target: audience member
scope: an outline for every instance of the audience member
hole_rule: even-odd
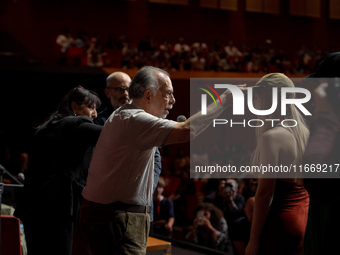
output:
[[[227,179],[225,183],[225,188],[223,193],[222,194],[224,198],[223,210],[225,219],[226,219],[231,230],[235,221],[235,220],[242,216],[245,203],[245,200],[243,196],[237,192],[238,190],[238,184],[236,180],[232,179]]]
[[[285,54],[282,49],[274,49],[272,41],[269,39],[265,41],[264,46],[258,43],[252,47],[243,44],[239,51],[231,39],[226,46],[222,41],[216,41],[213,47],[209,47],[204,43],[197,42],[193,43],[191,47],[186,44],[183,38],[179,39],[172,49],[170,43],[166,39],[161,44],[148,35],[138,43],[128,40],[125,35],[120,36],[117,41],[111,34],[104,45],[105,49],[99,51],[104,53],[105,57],[103,61],[105,66],[110,67],[121,67],[130,69],[139,68],[145,65],[153,65],[165,70],[186,70],[211,71],[260,72],[280,72],[298,74],[312,72],[322,59],[327,53],[336,51],[336,47],[329,47],[328,51],[321,48],[315,47],[313,51],[307,50],[303,45],[296,53],[294,57],[289,56],[293,54]],[[80,34],[75,43],[78,47],[84,44],[86,38],[80,39]],[[60,64],[66,64],[66,54],[64,51],[63,58]],[[68,64],[76,65],[77,61],[68,61]],[[68,37],[62,34],[59,41]],[[91,46],[85,44],[87,48]],[[71,44],[74,44],[73,38]],[[93,62],[90,61],[92,67]],[[138,44],[138,47],[133,46]]]
[[[197,194],[196,193],[196,189],[195,184],[191,178],[190,177],[190,172],[188,171],[182,171],[181,181],[174,195],[173,193],[169,198],[174,202],[175,213],[176,217],[176,222],[179,224],[184,224],[187,220],[187,213],[186,215],[187,207],[187,200],[188,196]]]
[[[174,46],[174,51],[178,56],[182,57],[184,56],[183,53],[188,52],[189,52],[190,48],[185,42],[184,38],[182,36],[181,39],[180,37],[178,41]]]
[[[88,40],[88,36],[86,32],[84,31],[80,31],[76,40],[75,41],[75,45],[79,48],[84,48],[88,47],[89,43]]]
[[[176,156],[174,164],[174,175],[177,176],[181,176],[183,172],[183,171],[187,171],[190,167],[190,159],[188,155],[186,155],[183,148],[179,149],[178,149],[176,153]]]
[[[216,207],[223,211],[224,209],[224,201],[225,185],[226,182],[225,179],[221,179],[218,183],[218,187],[216,191],[210,194],[208,194],[205,200],[205,201],[213,203]]]
[[[59,64],[62,65],[66,65],[67,58],[67,49],[70,45],[74,43],[74,40],[68,28],[65,28],[60,35],[57,36],[56,41],[55,41],[57,46],[59,46],[60,55],[59,56]]]
[[[242,194],[245,199],[246,202],[248,198],[251,197],[255,196],[256,191],[258,183],[257,179],[252,175],[249,174],[248,176],[247,174],[243,180],[243,185],[239,188],[240,192],[238,193]]]
[[[87,52],[87,62],[88,66],[95,67],[99,67],[103,66],[103,57],[105,54],[100,44],[100,40],[98,38],[94,37],[93,36],[90,40],[90,44],[88,49]]]
[[[172,234],[172,228],[175,220],[174,207],[172,200],[164,197],[162,194],[165,186],[166,186],[164,179],[161,176],[158,181],[158,184],[156,189],[153,195],[153,206],[154,204],[153,211],[154,221],[152,225],[153,227],[153,233],[159,234],[171,238]]]
[[[238,255],[244,255],[246,247],[249,241],[250,236],[251,226],[253,218],[254,203],[255,197],[250,197],[246,202],[244,209],[245,216],[244,216],[240,218],[235,221],[233,230],[228,232],[230,233],[230,237],[238,253]]]
[[[226,220],[224,219],[222,211],[212,204],[210,203],[202,203],[197,206],[197,214],[192,226],[189,227],[189,231],[186,237],[189,240],[204,246],[226,252],[231,251],[230,241],[228,234],[228,226]]]
[[[193,152],[190,159],[192,163],[192,165],[197,166],[208,166],[209,164],[209,157],[208,153],[204,150],[202,145],[199,145],[197,149]]]

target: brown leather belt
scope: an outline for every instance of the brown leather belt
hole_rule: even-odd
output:
[[[151,207],[146,205],[146,206],[139,205],[135,205],[123,203],[118,201],[118,202],[111,203],[109,204],[105,204],[97,203],[89,201],[84,198],[82,203],[89,206],[100,207],[105,208],[109,208],[115,210],[119,210],[128,212],[141,213],[150,213],[151,211]]]

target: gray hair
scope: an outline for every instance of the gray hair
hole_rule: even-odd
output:
[[[160,87],[159,81],[156,75],[157,70],[158,71],[163,73],[170,77],[170,75],[165,71],[159,68],[158,68],[151,66],[143,66],[137,73],[132,80],[129,89],[129,95],[131,99],[136,98],[142,98],[146,90],[149,90],[155,95]]]

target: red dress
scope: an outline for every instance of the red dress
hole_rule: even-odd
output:
[[[309,196],[305,188],[294,183],[290,183],[278,180],[277,180],[273,199],[261,237],[261,240],[259,254],[264,255],[295,255],[302,254],[303,240],[307,222],[309,201]]]

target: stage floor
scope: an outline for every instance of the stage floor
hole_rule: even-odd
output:
[[[185,249],[172,245],[171,248],[171,254],[180,255],[206,255],[206,253],[201,253],[194,251],[190,251],[192,250]],[[160,250],[161,251],[151,251],[146,253],[146,255],[164,255],[164,251]]]

